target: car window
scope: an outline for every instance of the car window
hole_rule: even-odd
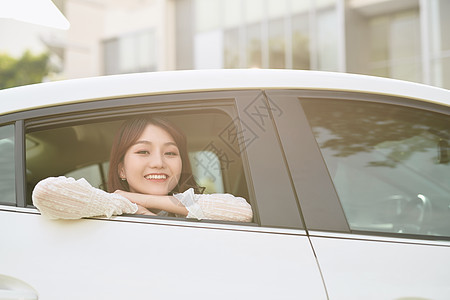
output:
[[[193,175],[197,178],[199,185],[205,188],[205,193],[224,193],[223,180],[222,175],[222,171],[226,166],[226,161],[224,165],[219,158],[218,154],[220,155],[221,150],[212,148],[212,151],[208,150],[202,151],[189,152],[190,161],[191,161]],[[217,153],[213,152],[216,151]]]
[[[26,134],[27,140],[33,141],[35,146],[26,151],[27,181],[30,191],[41,180],[48,177],[61,176],[72,177],[76,179],[85,178],[92,186],[106,190],[110,150],[114,136],[124,119],[130,116],[124,115],[99,121],[78,120],[73,124],[54,125],[40,129],[29,130]],[[204,193],[228,193],[245,198],[250,202],[246,179],[244,175],[242,158],[237,154],[221,138],[221,133],[233,122],[233,118],[226,111],[219,109],[201,109],[203,110],[178,111],[171,113],[152,113],[161,116],[183,129],[188,141],[188,153],[196,182],[205,189]],[[31,191],[28,192],[27,204],[31,204]]]
[[[0,203],[11,204],[15,204],[15,175],[14,152],[14,125],[7,125],[5,126],[0,126],[0,191]]]
[[[302,104],[330,173],[350,226],[354,230],[416,234],[436,236],[450,236],[450,154],[449,150],[450,136],[450,119],[447,115],[394,105],[354,101],[320,100],[302,100]]]

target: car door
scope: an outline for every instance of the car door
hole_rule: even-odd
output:
[[[397,97],[333,91],[268,91],[267,95],[272,106],[288,114],[275,119],[305,220],[305,225],[319,263],[330,299],[446,299],[450,297],[449,277],[450,237],[450,187],[448,179],[450,172],[448,142],[449,138],[450,120],[448,107]],[[311,176],[305,176],[299,169],[311,169]]]
[[[249,298],[268,299],[280,298],[287,299],[326,299],[326,293],[314,253],[305,231],[293,188],[273,125],[265,115],[256,120],[252,109],[269,110],[262,91],[229,91],[225,92],[193,93],[121,98],[49,107],[0,117],[0,121],[6,133],[0,136],[1,141],[14,144],[15,172],[10,185],[2,178],[2,186],[16,197],[3,196],[0,208],[0,241],[0,275],[0,288],[21,296],[29,291],[42,299],[172,299],[188,298],[209,299]],[[32,187],[41,177],[77,174],[99,167],[100,184],[104,157],[102,143],[108,143],[109,137],[92,135],[93,131],[110,132],[120,118],[144,112],[162,114],[180,122],[190,115],[195,126],[186,129],[192,132],[213,129],[214,134],[203,140],[197,134],[190,147],[215,153],[223,181],[224,192],[238,191],[246,194],[254,212],[253,223],[240,223],[140,216],[118,216],[111,219],[93,218],[78,220],[49,220],[41,216],[30,201]],[[207,120],[223,119],[222,123],[215,122],[213,126],[205,126],[202,121],[206,115]],[[238,162],[241,171],[232,172]],[[202,167],[205,160],[197,161],[197,167]]]

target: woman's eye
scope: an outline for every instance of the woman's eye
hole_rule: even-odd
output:
[[[166,155],[171,156],[176,156],[179,154],[177,152],[173,152],[169,151],[170,152],[166,152]]]
[[[144,155],[149,154],[149,151],[145,150],[140,150],[135,152],[138,154],[140,154]]]

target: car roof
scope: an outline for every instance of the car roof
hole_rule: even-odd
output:
[[[384,95],[405,97],[450,106],[450,91],[448,90],[417,83],[385,78],[345,73],[316,71],[294,70],[235,69],[222,69],[220,70],[195,70],[137,73],[84,78],[42,83],[0,90],[0,115],[37,108],[53,106],[72,103],[93,101],[113,98],[187,92],[250,89],[280,89],[330,90],[337,91],[361,92]]]

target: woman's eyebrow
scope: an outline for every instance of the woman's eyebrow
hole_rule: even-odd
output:
[[[135,145],[140,144],[152,145],[153,143],[153,142],[146,140],[140,140],[136,142]],[[169,146],[172,145],[178,147],[176,143],[174,142],[168,142],[164,143],[165,146]]]

